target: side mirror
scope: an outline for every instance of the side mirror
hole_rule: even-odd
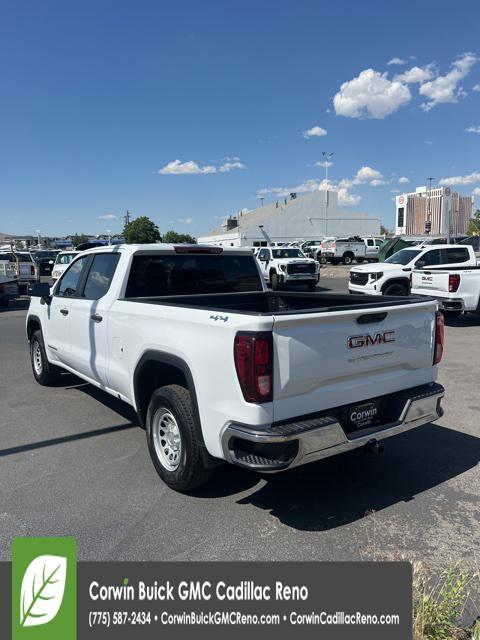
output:
[[[266,259],[264,256],[260,256],[259,258],[259,262],[260,261],[264,262]]]
[[[425,265],[425,261],[420,260],[415,263],[415,267],[418,269],[423,269]]]
[[[28,291],[28,295],[32,297],[39,297],[48,304],[51,302],[50,287],[47,283],[35,283],[29,286]]]

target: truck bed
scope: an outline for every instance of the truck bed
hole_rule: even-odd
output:
[[[263,316],[272,314],[279,315],[310,313],[361,310],[362,306],[374,309],[402,305],[410,305],[420,302],[425,302],[426,298],[422,296],[384,296],[379,300],[377,296],[344,294],[289,292],[268,291],[268,292],[211,294],[203,295],[128,298],[124,300],[138,303],[164,305],[192,308],[198,308],[209,310]]]

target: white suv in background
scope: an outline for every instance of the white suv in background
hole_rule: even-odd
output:
[[[355,293],[375,295],[409,295],[411,282],[411,273],[413,269],[432,269],[449,266],[476,266],[475,254],[471,246],[447,245],[433,245],[405,248],[394,254],[382,263],[355,266],[350,270],[349,287],[350,293]]]
[[[305,257],[304,253],[298,248],[262,248],[256,255],[262,274],[267,282],[271,285],[272,289],[278,289],[280,285],[295,284],[299,284],[308,285],[309,290],[313,291],[319,280],[319,264],[315,260]]]

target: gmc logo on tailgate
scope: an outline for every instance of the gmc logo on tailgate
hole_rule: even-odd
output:
[[[396,331],[387,331],[383,332],[378,332],[373,335],[367,334],[352,336],[347,339],[348,348],[353,348],[366,347],[374,345],[379,345],[395,341],[394,335]]]

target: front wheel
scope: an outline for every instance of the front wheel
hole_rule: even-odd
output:
[[[321,255],[317,255],[317,260],[318,260],[320,264],[326,264],[327,262],[327,260],[325,256],[323,256],[320,254]]]
[[[362,264],[364,262],[364,258],[357,257],[356,260],[358,264]]]
[[[30,347],[30,352],[32,369],[35,380],[40,384],[44,386],[50,386],[57,382],[60,371],[57,367],[49,363],[46,354],[42,332],[41,330],[36,330],[31,338]]]
[[[383,294],[389,296],[408,296],[408,288],[400,283],[395,283],[386,287]]]
[[[210,476],[210,470],[206,469],[201,456],[201,447],[198,434],[200,427],[196,422],[193,412],[190,391],[178,385],[169,385],[157,389],[153,394],[148,407],[146,422],[146,432],[147,442],[151,458],[157,472],[164,482],[171,488],[180,492],[188,491],[207,482]]]
[[[272,273],[270,277],[271,284],[272,290],[278,290],[279,288],[279,279],[277,274],[276,273]]]
[[[310,282],[309,284],[308,282],[308,291],[311,292],[315,291],[316,285],[318,283],[314,282]]]

